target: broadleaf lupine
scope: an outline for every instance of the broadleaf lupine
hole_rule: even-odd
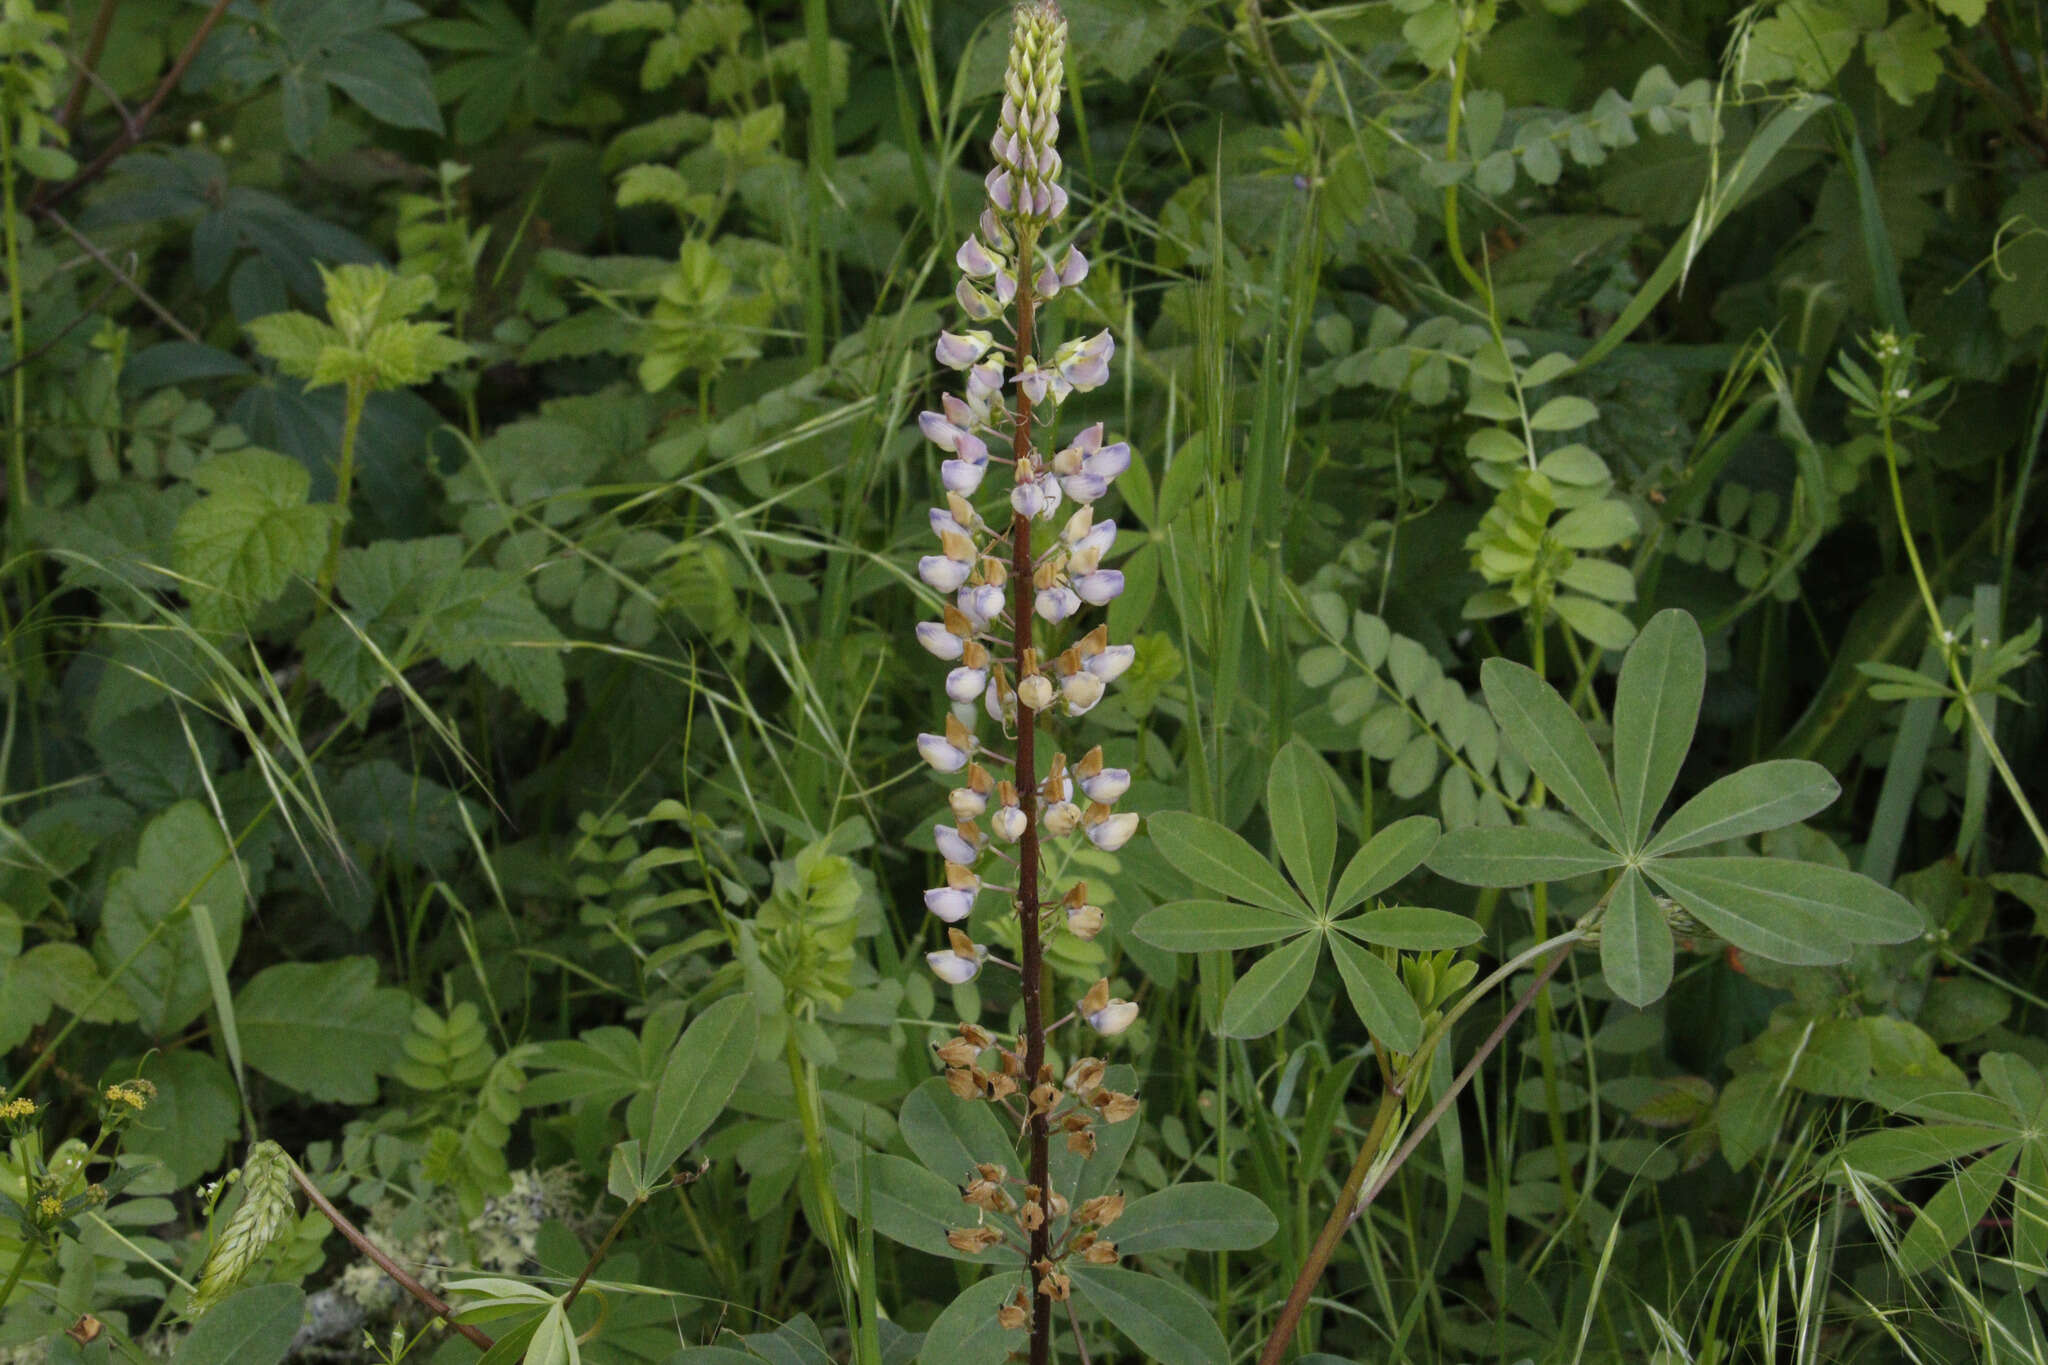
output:
[[[940,620],[917,627],[918,642],[951,667],[943,687],[951,705],[942,731],[918,736],[918,752],[934,770],[960,778],[948,801],[952,823],[934,827],[945,881],[925,893],[926,908],[946,926],[947,946],[926,956],[933,973],[952,985],[965,984],[996,959],[970,936],[968,922],[982,889],[1010,891],[1021,944],[1021,972],[1024,1027],[1014,1049],[971,1022],[936,1051],[955,1096],[1005,1105],[1017,1117],[1029,1150],[1021,1182],[994,1164],[963,1173],[962,1202],[978,1210],[976,1222],[951,1234],[963,1250],[1008,1245],[1022,1258],[1023,1282],[998,1315],[1005,1327],[1029,1327],[1032,1365],[1051,1359],[1052,1306],[1070,1292],[1067,1257],[1111,1265],[1118,1253],[1102,1232],[1122,1210],[1121,1198],[1090,1199],[1078,1211],[1050,1184],[1049,1145],[1056,1131],[1076,1154],[1093,1153],[1096,1122],[1126,1122],[1138,1112],[1135,1097],[1108,1089],[1103,1061],[1083,1056],[1059,1075],[1047,1061],[1045,906],[1060,904],[1066,931],[1087,940],[1101,930],[1104,916],[1078,881],[1054,899],[1040,894],[1043,843],[1078,837],[1111,852],[1134,836],[1139,817],[1114,808],[1131,783],[1128,771],[1106,766],[1099,746],[1073,764],[1057,753],[1040,775],[1036,740],[1043,721],[1086,714],[1134,659],[1132,646],[1109,644],[1106,626],[1078,633],[1074,618],[1119,596],[1124,576],[1102,564],[1115,542],[1116,523],[1094,518],[1094,505],[1131,461],[1130,448],[1091,424],[1049,455],[1062,403],[1106,383],[1116,344],[1106,329],[1039,354],[1037,306],[1085,280],[1089,264],[1079,249],[1050,250],[1043,241],[1068,208],[1056,145],[1066,23],[1053,0],[1027,0],[1015,12],[1002,105],[979,230],[957,248],[958,302],[976,328],[940,332],[937,361],[962,374],[962,389],[919,417],[920,432],[940,450],[945,504],[930,511],[939,551],[919,560],[919,577],[950,600]],[[1128,1030],[1138,1011],[1101,980],[1060,1020],[1107,1037]],[[1012,466],[1006,525],[990,525],[973,501],[992,463]],[[984,884],[980,870],[992,859],[1014,865],[1015,886]],[[976,731],[984,723],[1002,729],[1011,746],[1006,756],[982,745]],[[1033,534],[1041,522],[1059,528],[1038,547]]]

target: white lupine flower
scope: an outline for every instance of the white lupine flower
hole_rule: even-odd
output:
[[[968,587],[960,591],[956,599],[959,610],[977,629],[984,628],[997,619],[1008,606],[1003,587],[993,584],[982,584]]]
[[[1072,579],[1073,590],[1084,601],[1096,606],[1104,606],[1121,594],[1124,588],[1124,574],[1115,570],[1097,570]]]
[[[969,319],[976,321],[988,321],[1001,315],[1002,307],[995,298],[977,288],[969,280],[962,279],[956,283],[955,290],[956,301]]]
[[[999,358],[991,357],[973,366],[967,371],[966,390],[968,402],[980,404],[985,412],[991,399],[999,396],[1004,382],[1003,366]]]
[[[986,667],[977,668],[964,666],[949,671],[943,687],[949,699],[961,703],[971,703],[982,695],[988,681],[989,671]]]
[[[920,557],[918,568],[920,579],[939,592],[955,591],[963,585],[971,572],[971,564],[942,555]]]
[[[970,868],[978,861],[983,840],[979,831],[969,822],[958,827],[941,825],[934,826],[934,838],[940,854],[947,862]]]
[[[1021,679],[1017,686],[1017,698],[1021,704],[1035,711],[1045,711],[1052,703],[1054,696],[1053,684],[1047,676],[1041,673],[1033,673]]]
[[[947,491],[969,497],[979,488],[988,467],[986,460],[976,462],[955,459],[944,461],[941,466],[941,481]]]
[[[936,622],[919,622],[915,629],[916,637],[920,645],[936,657],[944,661],[953,661],[961,658],[964,643],[961,637],[948,630],[943,624]]]
[[[1114,520],[1106,520],[1094,524],[1081,538],[1071,543],[1074,554],[1091,554],[1099,558],[1112,548],[1117,534],[1117,527]]]
[[[1134,813],[1114,813],[1104,804],[1092,802],[1082,821],[1083,828],[1091,843],[1105,852],[1113,852],[1124,846],[1136,832],[1140,817]]]
[[[988,948],[975,944],[959,929],[948,929],[949,948],[927,954],[927,962],[934,974],[947,983],[956,986],[965,984],[976,977],[988,955]]]
[[[1013,510],[1019,515],[1029,519],[1037,519],[1045,509],[1045,501],[1042,489],[1037,481],[1020,482],[1011,490],[1010,501]]]
[[[1066,837],[1081,827],[1082,810],[1069,799],[1048,803],[1041,811],[1041,827],[1048,836],[1056,838]]]
[[[1020,392],[1034,404],[1042,404],[1046,399],[1054,372],[1041,369],[1032,358],[1027,357],[1018,368],[1013,379]]]
[[[1069,715],[1078,716],[1093,708],[1102,698],[1106,689],[1105,682],[1084,669],[1062,678],[1061,691]]]
[[[1024,835],[1028,822],[1027,817],[1018,805],[1000,806],[990,818],[990,827],[995,836],[1007,843],[1015,843]]]
[[[1107,805],[1112,804],[1129,790],[1131,776],[1128,770],[1120,768],[1103,768],[1091,776],[1085,776],[1080,779],[1081,790],[1092,802]]]
[[[1103,911],[1098,907],[1091,904],[1065,906],[1066,923],[1068,931],[1084,941],[1093,940],[1104,926],[1105,919]]]
[[[921,733],[917,736],[916,743],[920,756],[932,767],[942,773],[953,773],[965,767],[970,756],[967,751],[950,743],[945,736],[931,733]]]
[[[1078,248],[1070,246],[1059,264],[1059,279],[1062,286],[1070,288],[1079,284],[1088,276],[1089,264],[1086,258]]]
[[[1130,645],[1109,646],[1086,660],[1084,666],[1089,673],[1107,683],[1113,681],[1128,669],[1135,658],[1135,647]]]
[[[1078,596],[1069,586],[1055,585],[1038,591],[1035,596],[1034,609],[1037,615],[1050,623],[1056,624],[1066,619],[1079,610],[1081,604]]]
[[[948,508],[934,507],[928,510],[928,520],[931,528],[945,546],[948,534],[971,542],[972,530],[970,525],[962,522],[955,511]]]
[[[969,874],[956,880],[951,874],[961,870],[948,863],[949,885],[928,889],[924,894],[925,905],[929,912],[944,922],[951,924],[966,919],[971,912],[980,887],[979,878]]]
[[[997,253],[1007,253],[1014,249],[1015,241],[996,213],[992,209],[984,208],[977,219],[980,236]]]
[[[967,783],[954,789],[947,794],[949,807],[957,822],[964,823],[978,819],[987,808],[989,794],[993,789],[993,784],[987,772],[978,764],[970,764],[967,770]]]
[[[1108,363],[1114,352],[1114,339],[1106,328],[1091,337],[1065,342],[1054,355],[1054,368],[1077,391],[1089,391],[1107,382],[1109,375]]]
[[[999,267],[995,273],[993,283],[994,297],[1000,308],[1006,309],[1014,301],[1017,287],[1016,277],[1006,269]]]
[[[994,344],[994,337],[987,332],[972,331],[961,334],[942,331],[935,346],[935,358],[943,365],[958,370],[968,369],[982,358]]]
[[[994,274],[998,267],[998,258],[988,249],[979,236],[971,235],[962,242],[956,253],[955,259],[957,267],[970,278],[985,278]]]
[[[949,420],[945,413],[926,410],[919,414],[919,428],[924,437],[940,449],[949,453],[956,449],[959,437],[965,433],[963,428]]]
[[[1014,726],[1017,720],[1017,697],[1015,691],[999,673],[992,678],[984,695],[984,707],[991,718],[1007,729]]]
[[[1114,1036],[1127,1030],[1139,1015],[1139,1007],[1135,1002],[1119,999],[1111,999],[1104,1006],[1085,1015],[1087,1023],[1101,1036]]]

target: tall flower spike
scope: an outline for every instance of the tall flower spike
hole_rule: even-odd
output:
[[[1067,25],[1057,5],[1048,0],[1029,0],[1015,11],[999,125],[990,145],[996,164],[986,181],[992,208],[1028,231],[1063,215],[1068,197],[1058,181],[1061,164],[1056,145]],[[1018,268],[1028,271],[1031,262],[1022,261]]]

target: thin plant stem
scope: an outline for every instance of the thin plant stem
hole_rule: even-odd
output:
[[[362,381],[351,379],[346,387],[344,426],[340,444],[335,500],[340,513],[331,532],[329,550],[317,583],[317,596],[324,600],[331,590],[337,573],[349,511],[355,468],[355,453],[362,418],[369,396],[368,387]]]
[[[641,1195],[630,1201],[593,1251],[563,1299],[562,1306],[564,1314],[571,1308],[592,1275],[605,1258],[610,1249],[632,1218],[646,1202],[647,1196]]]
[[[4,245],[9,307],[9,329],[11,357],[18,360],[25,352],[25,320],[22,300],[20,246],[17,209],[14,118],[0,113],[0,213],[4,213]],[[9,422],[8,479],[10,541],[17,547],[26,544],[26,529],[30,500],[26,464],[26,366],[12,365]]]
[[[34,1241],[25,1238],[4,1284],[0,1284],[0,1307],[4,1307],[22,1278],[28,1260],[34,1248]]]
[[[1045,1064],[1044,958],[1040,924],[1040,848],[1035,745],[1037,714],[1019,698],[1014,778],[1025,823],[1018,845],[1017,911],[1021,938],[1022,995],[1025,1017],[1025,1091],[1028,1096]],[[1012,561],[1009,579],[1014,653],[1021,660],[1032,646],[1034,566],[1031,519],[1018,512],[1011,526]],[[1047,1217],[1032,1231],[1025,1275],[1032,1308],[1029,1353],[1030,1365],[1048,1365],[1052,1354],[1053,1301],[1037,1291],[1036,1278],[1051,1258],[1051,1220]],[[1028,228],[1018,235],[1016,364],[1034,359],[1035,303],[1032,266],[1036,232]],[[1049,1129],[1045,1113],[1032,1111],[1028,1121],[1029,1180],[1046,1200],[1050,1188]],[[1032,455],[1033,412],[1029,395],[1018,393],[1013,455],[1020,469]]]
[[[454,1309],[401,1267],[386,1253],[367,1238],[324,1194],[296,1162],[287,1160],[294,1181],[310,1202],[353,1246],[431,1313],[442,1320],[481,1350],[488,1351],[495,1345],[494,1339],[475,1326],[456,1320]]]

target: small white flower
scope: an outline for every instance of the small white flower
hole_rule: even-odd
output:
[[[1036,614],[1050,623],[1056,624],[1073,615],[1081,607],[1080,599],[1071,589],[1063,585],[1055,585],[1038,591],[1035,596],[1034,607]]]
[[[953,743],[944,734],[920,733],[915,742],[920,755],[931,767],[942,773],[955,772],[966,766],[970,756],[966,749]]]
[[[1042,488],[1037,481],[1018,483],[1011,491],[1010,500],[1013,511],[1028,519],[1036,519],[1045,511],[1045,500]]]
[[[1083,777],[1080,783],[1082,790],[1092,802],[1108,805],[1112,804],[1127,792],[1132,779],[1128,770],[1119,768],[1104,768],[1091,776]]]
[[[978,489],[988,468],[987,461],[974,462],[958,459],[941,462],[941,483],[949,492],[971,497]]]
[[[1089,1026],[1102,1036],[1114,1036],[1126,1031],[1139,1015],[1139,1006],[1134,1002],[1113,998],[1107,1004],[1085,1016]]]
[[[1000,394],[1004,381],[1003,368],[1000,358],[991,356],[967,370],[966,388],[968,402],[979,404],[985,411],[991,398]]]
[[[958,370],[965,370],[980,360],[994,344],[994,337],[989,333],[981,331],[970,331],[960,335],[942,330],[935,348],[935,358],[943,365]]]
[[[980,855],[981,839],[978,831],[968,824],[958,827],[939,825],[934,827],[934,837],[938,850],[945,861],[964,867],[970,868],[977,862]],[[974,836],[971,840],[962,830],[972,830]]]
[[[1067,929],[1077,937],[1085,941],[1094,939],[1104,926],[1104,914],[1100,908],[1091,904],[1084,904],[1079,906],[1069,905],[1065,908]]]
[[[1051,705],[1054,695],[1053,684],[1047,676],[1041,673],[1034,673],[1022,679],[1017,686],[1017,698],[1021,704],[1035,711],[1044,711]]]
[[[1092,554],[1098,557],[1108,553],[1113,546],[1117,532],[1115,520],[1104,520],[1091,526],[1087,533],[1072,543],[1074,554]]]
[[[950,985],[959,986],[973,980],[979,973],[989,953],[986,947],[969,943],[965,952],[955,947],[926,954],[927,962],[934,974]]]
[[[1089,673],[1106,683],[1112,682],[1130,667],[1135,658],[1135,647],[1130,645],[1109,646],[1086,660],[1084,666]]]
[[[1045,401],[1053,373],[1039,368],[1033,359],[1027,358],[1017,371],[1013,380],[1020,392],[1034,404],[1040,404]]]
[[[978,288],[965,278],[956,283],[955,291],[956,301],[969,319],[976,321],[988,321],[1001,315],[1002,307],[997,300]]]
[[[988,682],[989,672],[987,668],[963,667],[952,669],[948,674],[944,686],[945,693],[952,701],[964,704],[970,703],[980,697]]]
[[[1072,583],[1073,589],[1082,600],[1096,606],[1104,606],[1121,594],[1124,589],[1124,574],[1115,570],[1099,570],[1077,576]]]
[[[1073,801],[1063,800],[1050,803],[1043,810],[1041,816],[1041,828],[1049,837],[1060,838],[1068,836],[1081,827],[1082,811]]]
[[[1089,269],[1089,263],[1079,249],[1070,246],[1062,259],[1059,268],[1060,282],[1065,287],[1074,287],[1085,279]]]
[[[1099,703],[1107,688],[1102,680],[1084,669],[1062,678],[1061,691],[1069,715],[1077,716],[1085,713]]]
[[[977,879],[970,879],[970,886],[947,886],[929,889],[924,894],[925,905],[929,912],[946,923],[956,923],[966,919],[972,910],[979,884]]]
[[[1006,608],[1007,604],[1002,587],[992,584],[982,584],[963,589],[956,598],[959,609],[977,629],[985,627],[997,619]]]
[[[944,661],[958,660],[962,656],[964,640],[938,622],[919,622],[915,628],[917,640],[929,653]]]
[[[918,568],[920,579],[939,592],[954,592],[964,585],[972,570],[971,563],[942,555],[920,557]]]
[[[978,236],[971,235],[962,242],[956,253],[956,266],[971,278],[985,278],[993,274],[998,266],[998,262]]]
[[[1027,817],[1018,805],[1006,805],[998,809],[990,818],[991,831],[1006,843],[1015,843],[1021,838],[1028,825]]]
[[[1134,813],[1111,813],[1107,805],[1092,804],[1082,825],[1091,843],[1105,852],[1115,852],[1126,844],[1135,834],[1139,824],[1139,816]]]

